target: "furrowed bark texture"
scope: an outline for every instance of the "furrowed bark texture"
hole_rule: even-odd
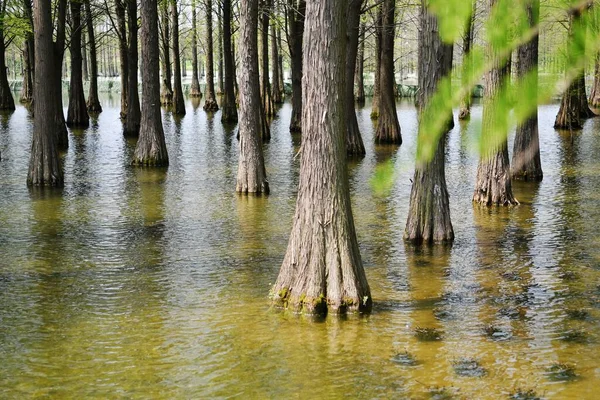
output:
[[[115,11],[117,22],[116,31],[119,44],[120,77],[121,95],[121,118],[125,118],[128,109],[127,102],[128,79],[129,67],[127,39],[126,14],[126,6],[124,2],[126,0],[115,0]]]
[[[160,101],[159,50],[158,27],[157,0],[144,0],[141,4],[141,17],[142,21],[141,30],[142,80],[142,102],[140,131],[132,163],[141,166],[168,166],[168,157],[161,117]]]
[[[240,72],[240,107],[239,140],[240,150],[236,188],[237,193],[269,193],[269,185],[267,180],[260,136],[261,122],[261,107],[258,56],[258,0],[242,0],[240,4],[240,25],[241,33],[240,56],[241,65]]]
[[[162,85],[160,95],[161,104],[165,106],[170,106],[173,102],[173,92],[171,80],[172,76],[170,53],[170,48],[171,34],[170,29],[169,6],[168,1],[163,1],[160,3],[161,19],[161,44],[160,42],[163,57],[162,70]]]
[[[375,21],[375,39],[376,43],[375,56],[375,66],[374,83],[372,97],[371,119],[375,120],[379,118],[380,110],[379,112],[380,96],[380,79],[381,81],[380,73],[381,69],[382,37],[383,31],[382,27],[383,19],[383,3],[379,7]]]
[[[303,56],[302,51],[306,2],[303,0],[288,0],[287,8],[288,18],[288,30],[289,34],[288,38],[288,42],[290,54],[292,93],[291,103],[292,105],[292,113],[290,127],[291,132],[301,132],[302,106],[302,94]]]
[[[267,0],[262,0],[261,5],[261,15],[259,19],[261,26],[261,95],[264,112],[266,117],[272,117],[274,114],[274,109],[269,78],[269,31],[270,9],[271,3]]]
[[[128,110],[124,126],[124,134],[128,136],[138,137],[139,133],[141,118],[140,103],[138,89],[138,41],[137,4],[137,0],[127,0],[129,41],[128,44],[128,85],[127,98]]]
[[[541,181],[543,177],[540,154],[540,150],[538,126],[538,114],[536,109],[534,114],[522,124],[517,127],[514,143],[511,171],[512,178],[515,179],[529,181]],[[518,76],[522,78],[528,74],[533,74],[535,81],[536,97],[537,95],[538,65],[538,52],[539,34],[536,34],[529,42],[519,47],[517,54],[518,58],[518,68],[517,72]],[[530,27],[536,27],[539,21],[539,0],[529,0],[527,7],[527,11]]]
[[[472,1],[472,15],[468,20],[463,39],[463,58],[462,79],[463,85],[469,80],[470,66],[468,64],[474,37],[474,26],[476,11],[476,1]],[[469,91],[465,96],[462,101],[460,106],[458,118],[460,120],[466,120],[470,119],[471,109],[472,95]]]
[[[70,50],[71,54],[71,73],[68,110],[66,123],[68,127],[81,128],[87,128],[89,125],[89,119],[83,87],[82,59],[81,44],[81,3],[71,0],[70,4],[72,27]]]
[[[198,43],[197,20],[197,16],[196,1],[192,0],[192,56],[192,78],[190,91],[189,96],[193,98],[200,98],[202,95],[200,87],[199,79],[198,66]]]
[[[52,85],[48,84],[47,77],[53,76],[56,65],[54,53],[54,44],[52,40],[52,4],[44,0],[36,0],[33,17],[35,44],[35,50],[36,70],[34,88],[34,123],[33,138],[27,180],[28,185],[39,186],[62,186],[64,182],[61,162],[59,157],[56,139],[55,109],[53,105],[55,101],[55,91]]]
[[[360,29],[360,13],[363,0],[348,0],[347,34],[346,75],[345,100],[346,116],[347,120],[346,141],[346,148],[348,155],[355,156],[361,156],[365,155],[365,150],[363,141],[361,136],[355,111],[354,96],[354,79],[356,67]]]
[[[360,42],[358,51],[355,82],[356,88],[356,99],[357,104],[361,105],[365,104],[364,77],[364,59],[365,37],[365,27],[362,23],[360,29],[359,42]]]
[[[24,60],[24,67],[23,86],[20,98],[20,103],[31,103],[33,100],[33,92],[35,68],[35,62],[34,58],[35,52],[34,47],[34,35],[33,29],[29,32],[27,32],[25,41],[23,58]],[[33,13],[31,0],[23,0],[24,17],[29,21],[31,27],[33,27]]]
[[[405,240],[417,243],[440,243],[451,242],[454,238],[454,234],[450,216],[449,197],[445,176],[445,134],[440,136],[437,147],[432,159],[420,164],[417,160],[411,193],[408,217],[404,235]],[[428,12],[426,2],[421,5],[419,37],[419,54],[418,58],[419,82],[418,102],[420,119],[425,117],[423,113],[430,101],[437,91],[440,80],[451,72],[452,66],[452,45],[444,44],[440,36],[437,18],[432,14]],[[449,109],[438,112],[451,114],[453,110]],[[418,131],[420,136],[434,133]]]
[[[224,51],[224,95],[222,101],[222,122],[237,122],[238,118],[236,103],[234,78],[234,62],[232,46],[231,29],[231,0],[223,0],[223,27],[224,41],[223,45]]]
[[[206,16],[206,77],[205,98],[205,102],[203,107],[205,111],[217,112],[220,109],[216,100],[214,80],[214,66],[213,43],[212,6],[212,0],[205,0]]]
[[[88,111],[92,113],[99,113],[103,111],[99,101],[98,90],[98,63],[96,43],[90,4],[90,0],[85,0],[84,4],[86,15],[86,22],[87,30],[90,46],[90,80],[87,104]]]
[[[172,41],[172,55],[174,63],[174,75],[173,98],[173,114],[182,116],[186,114],[182,85],[181,63],[180,58],[179,35],[179,14],[177,0],[170,0],[172,22],[171,23],[173,36]]]
[[[383,9],[382,44],[380,72],[379,103],[379,115],[375,138],[376,143],[402,144],[402,140],[399,122],[397,117],[394,93],[395,80],[394,75],[393,57],[394,41],[395,0],[384,0],[382,7]]]
[[[339,0],[308,0],[306,10],[306,29],[304,35],[304,62],[302,131],[303,135],[299,187],[294,220],[287,251],[276,283],[273,289],[274,304],[309,313],[341,313],[349,311],[369,311],[372,304],[369,286],[364,272],[356,236],[351,207],[344,140],[345,122],[344,92],[345,86],[345,68],[338,68],[345,63],[347,1]]]

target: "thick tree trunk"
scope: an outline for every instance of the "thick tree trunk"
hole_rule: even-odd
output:
[[[206,79],[205,98],[205,102],[203,107],[205,111],[215,112],[220,109],[216,100],[214,80],[214,68],[213,45],[213,36],[212,13],[212,0],[205,0],[206,16]]]
[[[450,242],[455,238],[450,216],[449,199],[445,176],[445,133],[439,136],[435,152],[431,160],[417,161],[411,193],[408,217],[404,235],[405,240],[416,243],[441,243]],[[427,117],[425,111],[430,101],[439,89],[439,82],[452,71],[452,45],[444,44],[440,36],[437,18],[427,10],[428,2],[424,2],[421,6],[419,37],[418,74],[419,84],[418,100],[420,120]],[[419,139],[423,141],[423,135],[431,135],[436,132],[423,132],[420,128],[419,133]],[[436,111],[451,115],[452,109]]]
[[[234,81],[234,63],[232,47],[231,21],[232,17],[231,12],[231,0],[223,0],[223,36],[224,58],[224,70],[225,74],[224,79],[224,95],[222,101],[222,122],[236,122],[238,119],[236,104]]]
[[[595,57],[594,80],[589,100],[589,105],[594,108],[600,108],[600,52],[598,52]]]
[[[239,132],[240,150],[236,188],[237,193],[269,193],[269,185],[267,180],[260,136],[261,123],[260,106],[260,95],[258,59],[258,41],[257,37],[258,23],[258,0],[241,0],[240,13],[241,44],[240,49],[241,60],[240,87],[240,115]]]
[[[356,63],[358,50],[360,29],[360,11],[364,0],[349,0],[348,3],[346,41],[347,50],[346,57],[346,84],[344,98],[344,102],[346,110],[346,148],[348,155],[355,156],[361,156],[365,155],[365,149],[359,128],[355,110],[354,95],[354,76],[356,69]]]
[[[142,103],[140,132],[133,158],[132,164],[142,166],[165,166],[169,163],[162,122],[160,104],[160,79],[159,75],[160,63],[158,28],[157,0],[143,0],[141,4],[141,43],[142,65]]]
[[[469,79],[469,74],[471,70],[469,63],[471,50],[474,38],[474,28],[476,5],[476,1],[472,1],[472,15],[468,20],[463,39],[463,56],[462,79],[463,84],[467,83]],[[458,118],[460,120],[466,120],[470,119],[471,109],[472,93],[468,92],[463,99],[460,106]]]
[[[535,113],[522,124],[517,127],[514,143],[511,172],[512,178],[521,180],[532,181],[541,181],[543,177],[540,154],[540,149],[538,127],[538,114],[536,109]],[[518,72],[519,79],[532,74],[535,83],[534,87],[536,91],[535,95],[537,98],[538,62],[538,52],[539,34],[536,34],[529,42],[519,47],[518,52]],[[539,22],[539,14],[540,4],[539,0],[529,0],[527,6],[527,11],[529,23],[532,28],[537,26]],[[529,95],[534,95],[534,93],[529,93]]]
[[[364,75],[364,59],[365,37],[365,28],[364,24],[361,24],[360,29],[358,54],[357,55],[356,75],[355,77],[356,95],[355,99],[357,104],[361,106],[365,104]]]
[[[289,31],[288,41],[290,56],[291,74],[292,96],[291,100],[292,108],[292,113],[290,127],[291,132],[301,132],[302,105],[302,96],[303,56],[302,52],[305,14],[306,3],[305,0],[288,0],[287,9],[288,19],[288,33]]]
[[[217,2],[217,37],[218,48],[217,56],[218,54],[217,70],[217,84],[218,82],[217,90],[217,94],[223,94],[224,90],[224,76],[223,53],[223,30],[221,9],[220,4],[222,0]]]
[[[97,50],[92,16],[90,4],[90,0],[85,0],[84,3],[86,15],[86,22],[90,48],[90,81],[87,105],[88,111],[91,113],[99,113],[103,111],[99,101],[98,90],[98,65]]]
[[[141,119],[141,115],[138,84],[138,41],[137,0],[127,0],[129,38],[128,47],[128,64],[129,68],[128,77],[128,86],[127,97],[128,111],[124,126],[124,135],[129,136],[137,137],[139,134]]]
[[[362,263],[355,230],[351,206],[344,139],[345,125],[345,99],[341,94],[345,89],[345,70],[338,67],[346,63],[347,2],[340,0],[308,0],[306,10],[306,30],[304,36],[304,62],[303,93],[304,105],[302,123],[303,135],[299,185],[295,216],[287,250],[281,269],[272,293],[274,303],[298,311],[323,314],[328,312],[343,313],[350,311],[370,311],[372,304],[371,294]]]
[[[482,132],[481,142],[486,146],[482,148],[478,168],[473,201],[487,206],[506,206],[519,204],[512,192],[506,132],[499,132],[495,124],[496,118],[508,118],[508,111],[495,109],[494,102],[506,83],[506,79],[509,75],[511,62],[510,57],[502,62],[498,57],[492,44],[488,44],[487,49],[488,61],[493,62],[493,67],[484,75],[484,98]],[[498,0],[488,0],[490,10]],[[501,140],[497,135],[504,135]],[[498,111],[505,114],[497,115]]]
[[[160,99],[161,104],[165,106],[171,106],[173,103],[172,75],[170,53],[171,37],[169,11],[169,1],[161,1],[160,5],[161,15],[161,28],[162,26],[161,34],[161,48],[163,57],[162,70],[162,81]]]
[[[380,89],[382,57],[383,26],[382,28],[383,20],[383,4],[380,4],[375,23],[375,39],[376,43],[375,54],[375,67],[374,82],[372,96],[372,100],[371,119],[375,120],[379,118],[380,110]]]
[[[190,91],[189,96],[193,98],[198,98],[202,97],[199,80],[198,65],[198,41],[197,20],[197,16],[196,1],[192,0],[192,45],[191,43],[192,51],[192,78]]]
[[[129,70],[128,63],[128,48],[127,37],[126,14],[126,7],[124,1],[126,0],[115,0],[115,12],[117,20],[117,24],[116,29],[119,46],[118,50],[119,52],[120,76],[121,108],[120,114],[123,119],[126,117],[128,109],[127,101],[128,79],[128,74]]]
[[[79,128],[87,128],[89,125],[89,119],[83,87],[81,37],[81,3],[77,1],[71,1],[70,6],[72,26],[70,49],[71,57],[71,75],[69,95],[69,103],[66,123],[68,127]]]
[[[35,50],[36,70],[34,88],[34,121],[33,138],[27,180],[28,185],[40,186],[44,185],[53,186],[62,186],[64,182],[61,162],[59,157],[56,130],[55,110],[56,94],[55,88],[48,81],[48,77],[55,77],[56,62],[54,52],[52,14],[52,2],[37,0],[33,18],[33,28],[35,39]]]
[[[179,41],[179,15],[177,1],[175,0],[170,0],[172,24],[172,45],[174,68],[173,106],[173,114],[182,116],[186,114],[182,85],[180,52]]]
[[[261,68],[260,72],[261,80],[261,95],[264,112],[266,117],[272,117],[274,114],[274,110],[273,101],[271,93],[271,87],[269,79],[270,75],[269,70],[269,29],[270,11],[271,4],[269,0],[261,0],[261,14],[260,18],[261,30]]]
[[[277,29],[274,23],[271,26],[271,58],[273,74],[272,97],[274,104],[279,104],[283,103],[283,99],[282,92],[280,85],[279,76],[280,75],[279,64],[280,58],[279,53],[278,42]]]
[[[578,77],[577,81],[578,87],[577,92],[579,96],[579,102],[580,116],[582,119],[586,119],[598,116],[590,109],[586,92],[585,71]]]
[[[394,76],[393,54],[394,46],[394,30],[395,8],[395,0],[384,0],[382,15],[382,44],[380,74],[379,115],[375,139],[377,143],[401,144],[402,142],[400,127],[396,111],[394,92],[395,81]]]
[[[15,104],[8,80],[8,69],[6,64],[5,51],[6,51],[5,44],[4,30],[3,23],[0,22],[0,110],[15,110]],[[6,1],[2,5],[2,12],[0,16],[0,19],[4,19],[5,13]]]

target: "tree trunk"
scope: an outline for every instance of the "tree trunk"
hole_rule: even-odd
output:
[[[354,226],[350,197],[344,136],[346,130],[344,109],[345,71],[338,66],[346,64],[347,1],[339,0],[308,0],[306,10],[306,27],[304,38],[303,116],[301,160],[298,194],[294,219],[288,246],[280,272],[272,292],[274,303],[298,311],[321,314],[354,311],[369,311],[373,303],[363,267]]]
[[[66,24],[67,6],[67,0],[59,0],[56,10],[55,25],[55,35],[56,39],[54,43],[54,68],[51,76],[50,83],[46,82],[54,89],[54,95],[52,103],[54,105],[55,125],[55,130],[57,137],[57,144],[60,149],[68,149],[68,135],[63,107],[62,90],[62,79],[63,63],[65,47]]]
[[[169,163],[162,122],[160,104],[160,79],[159,75],[160,61],[158,30],[158,23],[157,0],[143,0],[141,4],[141,43],[142,65],[142,103],[140,132],[135,151],[132,164],[142,166],[165,166]]]
[[[171,106],[173,103],[173,92],[171,80],[172,76],[170,54],[171,35],[170,30],[169,7],[168,1],[163,1],[160,3],[161,15],[161,25],[162,27],[161,44],[163,59],[162,68],[162,83],[160,97],[161,104],[165,106]]]
[[[81,46],[82,54],[82,58],[83,80],[85,81],[89,81],[89,71],[87,53],[87,40],[85,35],[85,31],[82,26],[82,48]]]
[[[285,97],[284,78],[283,60],[282,47],[282,35],[280,27],[278,25],[277,30],[277,40],[278,46],[277,44],[278,52],[278,69],[279,73],[277,78],[278,80],[278,84],[280,92],[281,101],[283,102]]]
[[[360,42],[358,50],[355,83],[357,92],[355,99],[358,105],[364,105],[365,103],[364,76],[364,59],[365,37],[365,28],[364,24],[361,24],[360,29],[359,42]]]
[[[472,1],[472,15],[468,20],[463,39],[463,57],[462,80],[463,84],[466,84],[470,79],[469,74],[471,70],[471,66],[469,64],[471,50],[474,38],[474,26],[476,10],[476,1]],[[472,93],[470,91],[463,99],[460,106],[458,118],[460,120],[466,120],[470,119],[472,97]]]
[[[24,49],[24,53],[25,71],[23,79],[23,86],[20,98],[20,103],[31,103],[33,100],[34,85],[35,65],[35,51],[33,27],[33,13],[31,0],[23,0],[24,17],[28,20],[32,31],[27,31]]]
[[[394,42],[395,0],[384,0],[382,15],[382,38],[380,76],[379,115],[375,139],[377,143],[401,144],[402,142],[400,127],[396,111],[394,92],[395,81],[394,76],[394,60],[393,56]]]
[[[517,127],[514,143],[511,174],[513,179],[532,181],[541,181],[543,177],[540,155],[540,151],[538,127],[538,114],[536,109],[535,113],[527,120],[522,124]],[[529,95],[537,97],[538,63],[538,54],[539,34],[536,34],[530,41],[518,48],[518,68],[517,73],[520,79],[528,75],[532,74],[535,83],[534,87],[537,93],[529,93]],[[538,27],[540,3],[539,0],[529,0],[527,6],[527,13],[529,21],[529,25],[533,28]]]
[[[201,98],[202,96],[199,80],[198,65],[198,43],[197,20],[197,16],[196,1],[192,0],[192,64],[192,78],[190,91],[189,96],[193,98]]]
[[[290,55],[291,74],[292,96],[291,100],[292,108],[292,113],[290,127],[291,132],[301,132],[302,104],[302,96],[303,56],[302,52],[305,14],[306,3],[305,0],[288,0],[287,8],[288,18],[288,43]]]
[[[83,87],[81,37],[81,2],[72,0],[70,3],[71,19],[72,25],[70,49],[71,57],[71,75],[69,95],[69,103],[66,123],[68,127],[77,128],[87,128],[89,125],[89,117],[87,109]]]
[[[182,85],[180,52],[179,43],[179,15],[177,1],[175,0],[170,0],[171,5],[172,31],[172,45],[174,68],[173,107],[173,114],[182,116],[186,114]]]
[[[127,37],[126,14],[126,7],[124,3],[125,0],[115,0],[115,11],[117,19],[117,24],[116,29],[119,48],[120,80],[121,102],[121,110],[120,114],[123,119],[126,117],[128,108],[127,101],[128,77],[129,68],[128,67],[128,50]]]
[[[371,119],[375,120],[379,118],[380,110],[379,103],[380,105],[380,88],[382,57],[382,52],[383,30],[382,26],[383,22],[383,4],[380,4],[375,23],[375,39],[376,43],[375,56],[375,67],[374,82],[372,96],[372,100]]]
[[[224,70],[225,74],[224,79],[224,95],[222,101],[222,122],[236,122],[238,119],[234,83],[234,63],[232,47],[231,21],[232,17],[231,12],[231,0],[223,0],[223,36],[224,58]]]
[[[499,59],[495,49],[492,44],[488,43],[487,48],[488,61],[493,63],[493,67],[484,75],[484,99],[481,141],[486,147],[481,150],[473,201],[488,206],[506,206],[519,204],[512,192],[506,132],[500,132],[495,125],[497,118],[508,118],[508,111],[495,109],[495,100],[502,90],[510,73],[511,57],[503,61]],[[490,11],[498,0],[487,0]],[[502,115],[495,114],[502,111]],[[504,135],[501,139],[497,135]]]
[[[441,243],[450,242],[455,238],[450,216],[449,199],[445,176],[445,133],[439,136],[432,160],[417,160],[411,193],[408,217],[404,235],[405,240],[416,243]],[[423,2],[421,6],[419,37],[418,71],[419,87],[418,97],[419,115],[420,120],[427,117],[426,111],[429,103],[439,89],[439,81],[452,72],[453,45],[444,44],[440,35],[437,18],[427,10],[428,2]],[[419,133],[419,140],[424,140],[423,135],[431,135],[435,132],[423,132],[420,128]],[[451,115],[452,109],[435,111]]]
[[[2,22],[6,16],[6,1],[3,2],[0,17],[0,110],[15,110],[15,105],[14,101],[8,80],[8,69],[6,63],[6,53],[4,29],[4,23]]]
[[[272,97],[274,104],[279,104],[283,103],[282,91],[280,86],[279,75],[280,75],[279,64],[280,59],[278,46],[277,39],[277,29],[274,22],[271,26],[271,58],[273,74]]]
[[[87,105],[88,111],[91,113],[99,113],[103,111],[99,101],[98,90],[98,65],[97,50],[92,16],[90,4],[90,0],[85,0],[84,3],[86,15],[86,20],[87,30],[90,46],[90,81]]]
[[[273,101],[271,93],[271,87],[269,79],[269,52],[268,48],[269,38],[269,18],[271,3],[269,0],[261,0],[261,14],[260,18],[261,28],[261,93],[264,112],[266,117],[272,117],[274,114],[274,110]]]
[[[224,89],[223,50],[223,32],[222,17],[221,13],[220,0],[217,3],[217,36],[218,50],[217,75],[217,84],[218,82],[217,93],[219,94],[223,94]]]
[[[354,95],[354,80],[359,41],[360,27],[360,16],[363,0],[348,0],[346,43],[347,48],[346,59],[346,82],[344,103],[346,110],[346,119],[347,123],[346,138],[346,148],[348,155],[355,156],[361,156],[365,155],[365,149],[359,128],[355,110]]]
[[[56,65],[53,42],[52,3],[48,1],[37,1],[33,17],[33,30],[35,38],[35,54],[36,70],[34,88],[34,117],[33,138],[27,180],[27,185],[42,186],[60,186],[64,185],[62,167],[58,152],[55,111],[56,91],[52,84],[53,78],[48,83],[48,77],[54,77]]]
[[[595,60],[594,77],[594,81],[591,92],[589,100],[589,105],[594,108],[600,108],[600,51],[596,55]]]
[[[237,193],[269,193],[269,186],[266,175],[261,141],[259,136],[261,127],[259,74],[258,73],[258,40],[257,36],[258,24],[258,0],[241,0],[240,11],[241,46],[240,51],[241,58],[240,85],[240,119],[239,128],[240,150],[236,188]]]
[[[138,84],[138,41],[137,0],[127,0],[129,40],[128,45],[128,67],[129,65],[127,99],[128,111],[124,126],[124,135],[129,136],[137,137],[139,134],[141,119],[141,115]]]
[[[216,100],[215,92],[214,77],[213,41],[212,10],[212,0],[205,0],[206,16],[206,81],[204,110],[208,112],[215,112],[220,109]]]

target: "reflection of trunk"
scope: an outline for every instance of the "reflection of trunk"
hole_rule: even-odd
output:
[[[206,77],[205,98],[205,102],[203,107],[205,111],[218,111],[219,107],[217,103],[215,95],[214,78],[213,44],[212,8],[212,0],[205,0],[206,14]]]
[[[262,0],[261,5],[261,18],[260,16],[261,29],[261,93],[264,112],[266,117],[270,117],[274,115],[274,111],[273,100],[271,94],[271,88],[269,78],[269,52],[268,48],[269,38],[269,16],[271,4],[269,0]]]
[[[83,87],[81,39],[81,2],[70,1],[72,27],[70,48],[71,56],[71,75],[69,95],[69,103],[66,124],[71,127],[84,128],[89,127],[89,116],[87,111],[85,97]]]
[[[484,98],[482,132],[481,137],[482,146],[473,200],[474,202],[489,206],[506,206],[518,204],[518,201],[514,198],[511,185],[509,159],[507,145],[507,132],[498,131],[496,124],[498,119],[508,119],[508,111],[500,109],[495,105],[495,100],[503,88],[510,73],[511,59],[501,61],[495,53],[495,48],[489,43],[487,49],[487,59],[494,66],[484,75]],[[490,10],[498,0],[488,0]],[[509,126],[507,122],[501,126]]]
[[[198,98],[202,96],[199,82],[198,65],[198,46],[197,23],[197,18],[196,1],[192,0],[192,46],[192,78],[190,91],[189,95],[193,98]]]
[[[380,80],[382,49],[382,39],[383,31],[382,27],[383,19],[382,21],[383,3],[379,8],[375,22],[375,38],[376,42],[375,57],[375,67],[374,82],[372,94],[372,102],[371,119],[379,119],[380,89]]]
[[[290,56],[291,74],[292,96],[291,100],[292,108],[292,113],[290,127],[291,132],[301,132],[302,102],[302,77],[303,73],[302,69],[303,65],[302,57],[302,53],[305,11],[306,4],[305,0],[288,0],[287,8],[288,18],[288,33],[289,31],[288,41]]]
[[[136,0],[127,0],[129,36],[128,51],[129,68],[128,77],[128,97],[127,101],[128,107],[128,111],[124,126],[124,134],[130,136],[138,136],[140,127],[141,114],[138,87],[138,37],[137,14],[137,4]]]
[[[142,86],[142,99],[141,122],[139,137],[134,154],[133,164],[147,166],[163,166],[168,165],[168,156],[161,117],[160,100],[159,50],[158,27],[157,0],[143,0],[141,4],[141,22]]]
[[[90,0],[85,0],[84,3],[86,15],[86,19],[87,31],[89,39],[90,49],[90,83],[87,103],[88,111],[94,113],[102,112],[102,108],[99,101],[98,92],[98,63],[97,52],[93,22],[90,4]]]
[[[404,235],[404,239],[415,243],[450,242],[455,238],[450,216],[449,199],[445,176],[445,134],[439,136],[436,148],[431,160],[417,161],[411,193],[408,218]],[[425,112],[430,101],[438,90],[438,86],[441,79],[451,73],[452,65],[452,45],[444,44],[440,36],[437,18],[426,9],[426,5],[422,4],[421,8],[419,38],[418,75],[418,102],[420,119],[427,118]],[[432,135],[436,132],[424,132],[419,129],[419,140],[424,140],[424,135]],[[451,114],[451,109],[436,110],[436,112]]]
[[[470,53],[474,37],[474,25],[476,6],[476,1],[473,1],[472,8],[472,16],[468,19],[464,34],[463,43],[463,57],[462,80],[464,86],[470,79],[469,75],[472,67],[469,64]],[[470,119],[470,110],[472,98],[471,91],[462,99],[458,116],[459,120],[466,120]]]
[[[329,312],[342,313],[349,311],[369,311],[372,304],[369,286],[364,272],[356,235],[351,207],[344,140],[345,124],[344,97],[339,95],[345,90],[344,70],[338,67],[345,64],[347,2],[309,0],[306,9],[306,28],[304,40],[304,66],[303,93],[304,105],[302,121],[302,131],[303,135],[299,184],[295,215],[288,246],[277,281],[272,290],[274,304],[300,311],[322,314]]]
[[[160,101],[162,105],[169,106],[173,104],[173,92],[171,80],[172,78],[171,62],[170,57],[170,37],[171,35],[170,30],[169,7],[168,1],[163,1],[160,3],[161,19],[161,47],[163,59],[162,70],[162,83],[160,97]]]
[[[238,118],[235,98],[234,77],[234,63],[232,47],[231,28],[231,0],[223,0],[223,32],[224,62],[224,70],[225,74],[224,79],[224,95],[222,101],[222,122],[236,122]]]
[[[5,48],[4,25],[0,22],[0,110],[15,110],[15,105],[8,80],[8,75],[5,56]],[[6,1],[3,2],[1,11],[0,18],[4,18],[6,14]]]
[[[522,124],[517,127],[514,143],[511,174],[514,179],[538,181],[543,179],[540,154],[538,127],[538,115],[536,109],[533,115]],[[535,89],[535,93],[529,93],[533,98],[537,98],[538,62],[538,52],[539,34],[536,34],[530,41],[518,48],[518,74],[519,78],[523,78],[528,75],[533,78],[535,82],[532,87]],[[539,24],[539,0],[529,0],[527,7],[527,12],[530,26],[534,28]]]
[[[237,176],[236,191],[240,193],[269,193],[269,185],[267,181],[261,142],[259,135],[261,127],[260,102],[258,64],[258,43],[257,39],[258,17],[258,0],[241,0],[240,9],[241,48],[240,101],[240,118],[239,129],[240,151]]]
[[[271,26],[271,57],[273,74],[273,78],[272,93],[273,103],[278,104],[283,102],[282,94],[279,77],[280,77],[279,63],[280,59],[278,46],[277,39],[277,30],[274,23]]]
[[[126,7],[123,0],[115,0],[115,6],[117,21],[116,31],[119,44],[120,77],[121,95],[121,118],[125,118],[128,109],[127,102],[128,76],[129,69],[128,66],[128,53],[127,38],[126,15]]]
[[[179,43],[179,20],[178,22],[179,15],[177,7],[177,0],[171,0],[172,32],[173,36],[172,41],[172,46],[174,66],[173,110],[173,114],[178,115],[185,115],[186,113],[181,78],[181,65]]]
[[[63,173],[58,151],[56,128],[57,130],[55,115],[56,91],[53,85],[54,79],[47,78],[56,76],[55,45],[52,41],[53,34],[52,13],[52,3],[48,1],[41,1],[36,4],[33,20],[35,43],[35,49],[36,71],[34,89],[35,100],[34,105],[34,119],[33,138],[27,180],[28,185],[42,185],[63,186]],[[62,4],[66,9],[66,0]]]
[[[356,69],[356,65],[360,28],[360,13],[363,0],[349,0],[348,4],[346,40],[347,51],[346,58],[346,82],[344,99],[344,103],[346,111],[346,119],[347,123],[346,130],[346,150],[349,155],[361,156],[365,154],[365,150],[364,146],[358,125],[355,109],[354,100],[354,76]]]
[[[384,0],[382,7],[382,24],[381,59],[379,85],[379,115],[375,139],[377,143],[382,143],[401,144],[402,140],[400,130],[396,109],[394,94],[394,88],[395,84],[393,60],[394,36],[395,0]]]
[[[360,29],[359,42],[360,42],[358,50],[355,81],[356,89],[357,90],[355,99],[358,105],[365,105],[364,77],[364,59],[365,37],[365,28],[364,24],[361,24]]]

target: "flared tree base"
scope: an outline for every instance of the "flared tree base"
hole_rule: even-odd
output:
[[[217,102],[216,99],[212,98],[211,99],[207,98],[205,101],[203,108],[205,111],[210,112],[215,112],[219,110],[219,107]]]

